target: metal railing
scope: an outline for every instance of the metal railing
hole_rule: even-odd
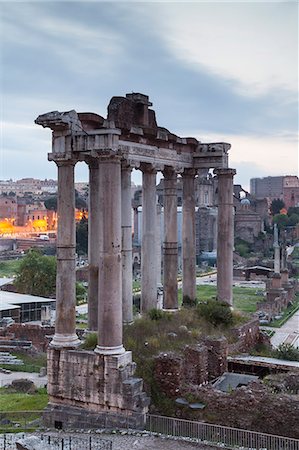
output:
[[[197,441],[203,441],[207,443],[225,445],[231,448],[257,450],[299,450],[299,440],[286,437],[278,436],[240,429],[192,421],[161,416],[147,415],[146,425],[146,429],[150,432],[160,433],[167,436],[182,437],[188,438]]]
[[[67,436],[60,436],[47,434],[43,434],[39,436],[41,441],[45,443],[45,448],[50,448],[53,450],[112,450],[112,441],[105,439],[100,438],[95,435]],[[25,434],[14,434],[6,434],[0,435],[0,450],[11,450],[16,448],[16,442],[25,437]]]
[[[96,428],[111,429],[129,429],[136,428],[136,422],[139,429],[152,433],[159,433],[165,436],[181,438],[186,438],[195,442],[203,442],[237,449],[250,450],[299,450],[299,440],[288,437],[278,436],[235,428],[163,416],[134,414],[120,416],[113,413],[104,417],[100,415],[95,422]],[[21,412],[0,412],[0,434],[0,450],[6,450],[13,448],[12,443],[16,437],[20,439],[21,432],[17,437],[14,433],[18,431],[27,432],[38,431],[40,428],[43,411],[25,411]],[[87,450],[110,450],[112,445],[111,441],[99,439],[95,433],[80,436],[70,435],[59,435],[51,433],[41,435],[42,439],[50,443],[54,449],[69,450],[83,448]],[[92,428],[83,415],[80,421],[80,428],[84,429]]]

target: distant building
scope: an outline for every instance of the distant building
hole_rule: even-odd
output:
[[[272,200],[277,198],[283,199],[283,184],[284,176],[268,176],[270,177],[258,178],[254,178],[250,179],[250,194],[254,197],[258,199],[268,198]]]
[[[16,195],[21,197],[29,194],[33,195],[52,194],[57,192],[57,181],[50,179],[41,180],[32,178],[25,178],[15,181],[11,180],[0,180],[0,194],[8,194],[13,193]]]
[[[285,208],[287,209],[291,207],[295,207],[299,206],[299,180],[297,176],[285,176],[283,182],[283,200],[285,204]]]
[[[290,175],[286,176],[271,176],[263,178],[254,178],[250,180],[250,193],[254,199],[261,199],[266,198],[271,201],[278,198],[284,201],[286,209],[290,207],[294,207],[299,206],[299,180],[297,176]]]

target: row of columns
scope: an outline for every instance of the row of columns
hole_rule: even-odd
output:
[[[89,166],[89,242],[88,247],[90,272],[89,276],[88,301],[89,314],[88,325],[90,330],[98,330],[98,345],[95,351],[101,354],[122,354],[125,350],[122,344],[122,323],[132,323],[132,264],[131,167],[126,162],[122,163],[119,156],[107,155],[107,157],[90,157],[85,160]],[[51,345],[55,347],[74,347],[80,343],[75,332],[75,216],[74,161],[56,162],[58,169],[58,210],[56,328]],[[142,195],[143,214],[142,227],[141,284],[141,307],[142,313],[157,306],[157,300],[156,179],[157,169],[150,164],[142,164]],[[163,263],[164,309],[173,310],[178,309],[177,288],[178,251],[177,232],[177,173],[172,167],[166,167],[163,172],[164,176],[164,228]],[[220,236],[218,240],[218,298],[231,304],[232,259],[233,237],[233,222],[232,191],[234,170],[228,169],[218,169],[218,215]],[[194,301],[196,297],[196,253],[195,230],[195,169],[187,169],[182,173],[183,187],[183,225],[182,229],[183,263],[183,301]]]

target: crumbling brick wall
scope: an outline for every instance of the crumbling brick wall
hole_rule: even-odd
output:
[[[202,418],[208,422],[233,427],[257,431],[272,434],[286,436],[299,439],[299,423],[298,419],[299,411],[299,400],[298,395],[290,395],[282,393],[276,394],[262,382],[258,381],[236,389],[230,393],[219,391],[210,386],[205,386],[199,387],[191,386],[180,394],[183,396],[190,394],[199,401],[206,405],[204,410],[200,413]],[[197,418],[195,411],[186,411],[186,416],[196,420]]]
[[[236,328],[232,329],[232,332],[235,342],[229,345],[229,353],[246,352],[254,347],[261,342],[261,335],[259,327],[259,320],[257,317]]]
[[[15,339],[31,341],[34,348],[39,351],[44,352],[47,350],[50,340],[52,340],[47,337],[54,335],[55,330],[54,327],[43,327],[39,325],[31,324],[13,324],[8,329],[10,334],[13,334]]]
[[[210,380],[222,375],[227,369],[227,342],[225,338],[211,338],[202,343],[191,346],[186,346],[182,354],[171,352],[165,353],[161,353],[155,358],[154,365],[154,378],[162,392],[167,396],[171,398],[175,398],[181,395],[182,387],[190,385],[199,385],[207,383]]]

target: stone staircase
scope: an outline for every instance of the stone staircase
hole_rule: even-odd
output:
[[[12,355],[8,352],[0,352],[0,366],[3,365],[24,365],[23,361],[17,358],[16,356]]]

